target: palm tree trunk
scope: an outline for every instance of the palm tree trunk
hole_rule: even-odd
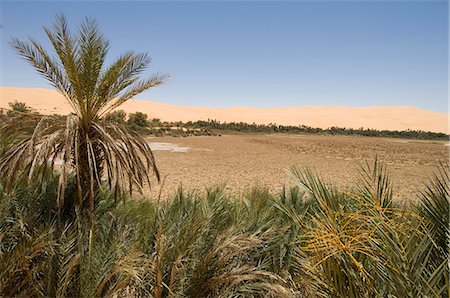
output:
[[[78,204],[81,208],[82,212],[87,211],[91,220],[96,204],[96,200],[100,187],[100,180],[103,174],[103,159],[100,146],[92,141],[96,139],[93,131],[89,129],[82,129],[87,132],[80,134],[78,149],[78,176],[79,178],[77,182],[78,196],[79,200]]]

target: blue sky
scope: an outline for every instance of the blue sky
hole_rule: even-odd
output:
[[[18,57],[7,44],[12,36],[23,39],[30,35],[47,45],[41,25],[50,25],[56,12],[63,12],[75,28],[86,14],[95,17],[111,42],[110,58],[114,58],[124,51],[131,49],[148,52],[153,59],[147,74],[154,71],[169,72],[172,76],[170,83],[142,94],[138,97],[172,104],[220,107],[241,105],[259,107],[314,105],[356,106],[391,105],[407,105],[443,112],[448,110],[448,21],[449,9],[447,1],[304,1],[272,2],[268,1],[224,2],[201,1],[137,2],[58,2],[48,1],[42,2],[2,1],[1,86],[48,87],[46,81],[38,76],[29,65]]]

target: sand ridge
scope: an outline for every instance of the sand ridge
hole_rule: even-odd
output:
[[[333,126],[351,128],[367,128],[383,130],[405,130],[409,129],[449,133],[449,114],[421,109],[409,106],[383,106],[361,107],[329,106],[306,106],[271,108],[258,108],[241,106],[226,108],[218,108],[191,106],[180,106],[144,100],[130,100],[119,108],[129,113],[139,111],[145,113],[151,118],[158,118],[165,121],[191,121],[213,119],[223,122],[242,122],[262,124],[276,123],[282,125],[305,125],[313,127],[327,128]],[[67,114],[72,112],[70,105],[65,101],[62,95],[55,90],[39,88],[0,87],[0,108],[8,108],[8,103],[16,100],[24,102],[42,114]]]

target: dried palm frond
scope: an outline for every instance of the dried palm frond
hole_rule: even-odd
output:
[[[32,231],[27,231],[30,233],[25,237],[21,238],[19,242],[0,254],[0,292],[2,296],[12,297],[15,296],[41,296],[45,295],[45,273],[49,264],[50,257],[55,253],[57,243],[51,239],[53,228],[49,228],[43,228]],[[2,229],[0,232],[0,238],[3,241],[11,241],[11,232],[8,237],[4,235],[9,232]]]

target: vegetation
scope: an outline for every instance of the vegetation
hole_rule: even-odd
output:
[[[296,134],[329,135],[361,136],[372,137],[401,138],[409,139],[430,140],[439,140],[448,141],[450,136],[444,133],[431,132],[416,130],[410,130],[400,131],[368,129],[361,128],[357,129],[333,127],[325,129],[308,127],[304,125],[294,126],[271,124],[266,125],[262,124],[251,124],[240,122],[221,122],[214,120],[187,122],[177,121],[173,122],[167,121],[162,121],[156,118],[148,119],[147,114],[140,112],[130,113],[127,119],[127,113],[122,110],[116,110],[109,113],[104,117],[106,121],[120,126],[125,127],[142,135],[167,136],[197,136],[201,135],[216,136],[223,134],[243,134],[247,133],[252,134]],[[4,122],[11,118],[3,115]],[[2,118],[2,114],[0,114],[0,122]],[[5,112],[9,115],[11,111]],[[23,105],[25,103],[16,103]]]
[[[325,129],[311,127],[302,125],[296,126],[291,126],[272,124],[255,124],[228,122],[221,122],[214,120],[187,122],[177,121],[173,122],[167,121],[162,121],[156,118],[148,119],[147,114],[140,112],[130,113],[127,118],[127,113],[122,110],[116,110],[105,115],[105,121],[125,127],[142,135],[167,136],[198,136],[202,135],[213,136],[219,136],[223,134],[291,134],[334,135],[357,136],[397,138],[428,140],[439,140],[448,141],[450,136],[444,133],[431,132],[416,130],[410,130],[400,131],[368,129],[361,128],[357,129],[333,127]],[[6,115],[12,113],[8,110],[5,115],[0,114],[0,120],[6,121],[11,118]],[[23,105],[24,103],[17,103]]]
[[[448,297],[449,280],[448,263],[449,226],[448,222],[449,174],[444,169],[435,177],[427,192],[422,195],[417,205],[401,206],[392,201],[393,191],[388,175],[380,162],[362,170],[360,184],[351,189],[342,190],[324,182],[310,171],[293,167],[290,172],[299,185],[275,196],[262,189],[252,189],[240,196],[228,196],[221,187],[208,190],[203,194],[180,189],[169,198],[162,200],[147,199],[116,201],[112,192],[103,187],[98,194],[94,211],[95,233],[89,234],[69,210],[60,228],[57,223],[59,174],[49,175],[39,182],[28,184],[25,178],[16,181],[11,192],[0,192],[0,292],[2,296],[68,296],[91,297],[101,296],[164,297],[234,297],[238,296],[309,297]],[[67,191],[66,198],[76,193]],[[76,182],[72,176],[70,185]]]
[[[142,133],[149,125],[147,118],[147,115],[141,112],[136,112],[130,114],[127,121],[127,126],[131,129],[135,131],[138,131]]]
[[[145,183],[150,184],[150,176],[152,172],[160,179],[150,147],[140,135],[110,121],[106,121],[104,116],[139,93],[163,83],[167,79],[167,75],[154,75],[139,81],[139,76],[151,60],[146,55],[131,51],[121,56],[109,66],[104,65],[110,43],[100,32],[95,20],[86,18],[74,35],[70,32],[67,21],[63,15],[59,15],[51,28],[44,28],[46,34],[53,47],[54,53],[47,52],[38,42],[31,38],[26,42],[13,38],[11,44],[21,57],[25,59],[64,96],[73,109],[73,113],[64,117],[54,115],[50,116],[30,115],[21,112],[2,128],[3,137],[14,135],[22,136],[2,154],[0,161],[0,177],[9,182],[15,181],[19,173],[26,176],[30,180],[37,175],[44,175],[47,170],[55,168],[55,161],[60,157],[62,165],[58,168],[61,173],[58,185],[58,215],[65,206],[72,209],[79,208],[81,213],[87,213],[91,219],[97,203],[95,198],[100,186],[102,177],[107,176],[109,186],[119,195],[123,196],[125,192],[135,186],[141,189]],[[69,201],[63,199],[70,174],[75,176],[77,197]],[[18,102],[12,108],[20,106]]]
[[[27,106],[25,103],[15,100],[14,102],[10,102],[9,105],[10,109],[7,111],[6,115],[10,117],[12,117],[21,113],[29,113],[32,111],[31,107]]]
[[[251,124],[240,122],[220,122],[215,120],[182,122],[182,121],[171,122],[167,121],[160,121],[160,119],[153,119],[150,121],[146,121],[147,115],[140,112],[129,115],[129,119],[134,119],[128,122],[128,126],[132,129],[142,134],[152,134],[158,136],[166,135],[179,136],[202,135],[211,135],[215,136],[229,133],[274,134],[278,133],[285,134],[308,134],[331,135],[361,136],[374,137],[401,138],[427,140],[449,140],[449,135],[442,133],[413,130],[398,131],[369,129],[361,128],[357,129],[333,127],[325,129],[311,127],[303,125],[295,126],[291,126],[272,124]],[[135,124],[137,113],[142,120],[139,121],[140,125]]]
[[[0,257],[3,262],[0,275],[0,296],[104,296],[106,288],[112,293],[120,293],[121,285],[136,274],[127,271],[127,263],[113,263],[134,258],[128,254],[128,247],[114,236],[104,233],[97,213],[104,209],[102,198],[105,193],[114,198],[108,203],[116,203],[118,197],[124,198],[127,191],[132,192],[134,185],[140,190],[146,185],[150,186],[150,176],[153,172],[159,181],[159,175],[150,147],[141,135],[116,122],[124,114],[117,113],[107,116],[112,111],[139,93],[163,83],[168,75],[155,75],[140,81],[139,76],[151,60],[146,55],[131,51],[121,56],[109,66],[104,65],[110,43],[100,32],[95,20],[86,18],[74,35],[70,32],[67,21],[63,15],[58,15],[52,28],[43,28],[53,47],[53,53],[47,51],[31,37],[28,42],[12,39],[11,46],[63,95],[73,109],[73,113],[66,116],[55,115],[45,116],[31,112],[25,104],[18,102],[10,104],[11,110],[1,115],[0,182],[2,196]],[[112,287],[110,280],[117,280],[121,282]],[[126,251],[121,250],[115,243],[123,246]],[[105,267],[112,263],[116,267]],[[126,279],[116,278],[118,274]]]
[[[118,125],[125,125],[126,121],[126,117],[127,115],[125,111],[121,110],[115,110],[105,115],[105,121],[108,122],[114,123]]]
[[[207,121],[199,121],[183,123],[182,122],[174,123],[180,126],[190,128],[199,128],[221,133],[228,132],[251,133],[275,133],[298,134],[313,134],[336,135],[349,135],[360,136],[379,137],[402,138],[418,139],[439,140],[449,140],[449,135],[442,133],[430,132],[413,130],[399,131],[368,129],[361,128],[357,129],[333,127],[325,129],[311,127],[303,125],[295,126],[291,126],[272,124],[265,125],[263,124],[254,124],[230,122],[221,122],[214,120],[209,120]]]

